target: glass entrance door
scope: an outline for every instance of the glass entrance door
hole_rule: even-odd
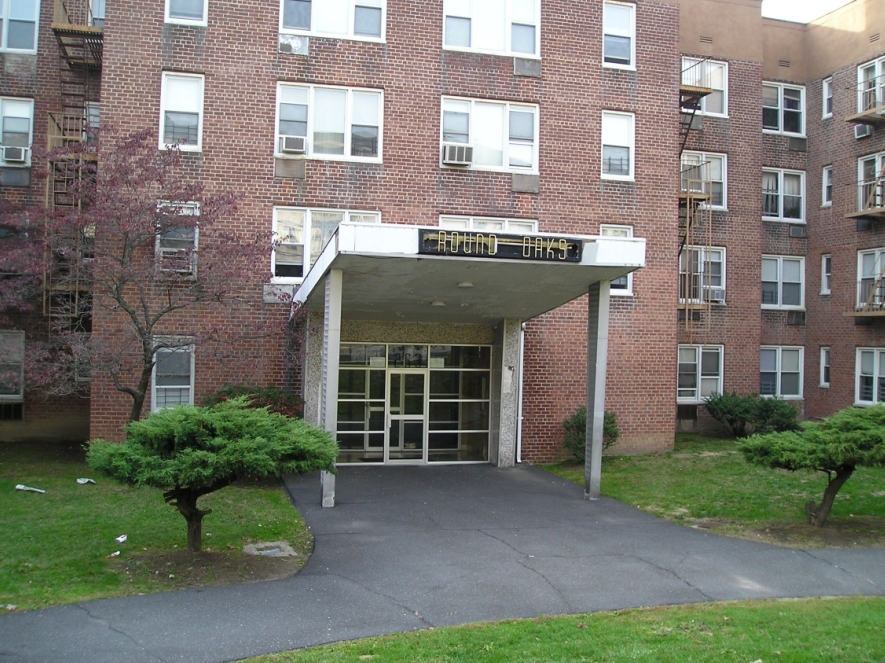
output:
[[[426,388],[427,384],[425,371],[389,371],[388,376],[388,394],[387,403],[388,419],[386,449],[387,461],[426,461],[425,453],[426,447],[426,405],[427,399]]]

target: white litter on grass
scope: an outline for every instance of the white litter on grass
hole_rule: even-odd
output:
[[[77,478],[76,482],[81,485],[89,484],[93,484],[97,483],[92,479],[88,478]]]
[[[274,541],[272,542],[261,542],[253,544],[248,544],[244,546],[243,551],[246,554],[274,557],[289,557],[298,555],[286,541]]]
[[[123,534],[115,538],[115,541],[119,543],[124,543],[127,539],[129,537],[125,534]]]
[[[120,551],[115,551],[106,556],[109,558],[116,557],[120,555]]]
[[[17,484],[15,487],[16,490],[33,492],[42,494],[46,492],[45,490],[27,486],[23,484]]]
[[[18,606],[14,604],[8,604],[4,607],[9,611],[14,611],[16,610]]]

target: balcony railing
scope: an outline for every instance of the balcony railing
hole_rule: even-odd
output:
[[[710,92],[713,88],[713,69],[710,65],[708,60],[702,60],[694,63],[682,70],[681,86],[684,88],[694,88]]]
[[[885,122],[885,74],[868,78],[856,84],[853,88],[857,98],[857,112],[845,118],[848,122],[872,123]]]
[[[857,282],[857,298],[855,306],[855,315],[859,314],[876,315],[885,315],[885,279],[864,278]]]
[[[680,182],[680,193],[684,196],[689,196],[693,198],[708,199],[712,196],[711,167],[710,162],[692,163],[683,162],[682,166]]]

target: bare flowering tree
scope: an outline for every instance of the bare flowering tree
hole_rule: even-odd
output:
[[[98,140],[66,146],[44,156],[50,193],[48,209],[8,210],[4,217],[11,264],[3,269],[16,275],[0,285],[0,307],[7,312],[26,311],[40,300],[50,329],[46,340],[29,345],[26,369],[29,381],[53,393],[71,393],[88,376],[106,375],[115,388],[131,397],[130,421],[140,419],[156,362],[175,359],[171,352],[184,345],[212,347],[206,354],[224,361],[258,349],[256,341],[270,331],[248,322],[247,309],[260,306],[262,286],[269,278],[270,232],[251,231],[236,223],[238,196],[231,192],[208,192],[190,171],[188,162],[177,146],[158,150],[154,133],[145,130],[124,137],[104,128]],[[101,321],[100,333],[90,333],[92,316]]]

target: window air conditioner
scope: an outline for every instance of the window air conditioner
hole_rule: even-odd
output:
[[[27,157],[28,148],[22,147],[7,147],[3,147],[3,161],[10,163],[23,163],[26,161]]]
[[[304,154],[306,151],[306,137],[300,136],[280,136],[280,152],[288,154]]]
[[[868,137],[872,134],[872,128],[870,125],[862,124],[858,124],[854,126],[854,135],[855,139],[859,139],[863,138]]]
[[[716,303],[725,303],[725,290],[720,288],[716,289],[709,289],[708,293],[709,301]]]
[[[443,144],[443,150],[442,161],[444,165],[455,166],[471,166],[473,158],[473,147],[468,145],[460,144]]]
[[[163,267],[163,271],[172,272],[183,275],[193,275],[194,271],[194,261],[192,256],[188,255],[187,251],[176,248],[160,248],[160,257]]]

